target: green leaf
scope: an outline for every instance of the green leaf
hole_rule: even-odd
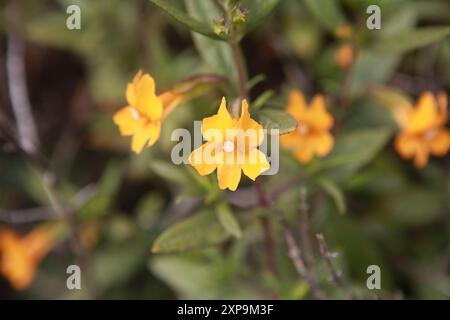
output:
[[[384,146],[392,135],[392,129],[385,127],[379,127],[381,128],[362,129],[350,131],[336,138],[335,146],[330,155],[321,162],[316,165],[311,167],[312,173],[322,172],[325,171],[325,175],[337,181],[345,180],[361,167],[372,160]]]
[[[171,255],[165,256],[152,257],[150,264],[151,271],[174,290],[183,298],[189,299],[208,298],[213,298],[212,293],[217,291],[219,284],[214,278],[215,272],[214,266],[205,262],[205,259],[186,257],[183,255]]]
[[[213,212],[205,210],[181,221],[171,226],[160,235],[155,241],[152,248],[152,253],[161,253],[178,252],[203,248],[218,244],[224,241],[229,237],[229,233],[225,230]]]
[[[185,13],[172,4],[171,4],[169,0],[149,0],[156,5],[177,21],[189,29],[193,31],[214,39],[221,39],[214,31],[212,27],[207,24],[201,22]]]
[[[152,160],[153,161],[149,164],[151,169],[160,177],[172,182],[185,186],[191,186],[192,182],[190,178],[185,171],[181,168],[171,164],[162,161]]]
[[[226,76],[237,89],[238,77],[233,57],[233,53],[228,43],[214,40],[197,33],[192,33],[194,43],[202,58],[209,67],[211,72]],[[193,17],[207,24],[212,24],[213,20],[221,15],[217,8],[212,1],[185,0],[186,7],[189,14]]]
[[[340,7],[339,6],[340,1],[332,0],[304,0],[305,5],[311,13],[318,21],[332,33],[336,32],[337,28],[341,25],[345,23],[345,19]]]
[[[97,249],[89,260],[90,266],[90,270],[93,274],[92,278],[95,282],[95,286],[102,289],[107,289],[118,286],[125,285],[130,281],[142,267],[145,262],[148,250],[143,242],[138,239],[134,239],[118,244],[109,244]]]
[[[359,56],[351,72],[351,79],[349,87],[350,95],[353,96],[364,94],[368,86],[376,84],[383,84],[392,74],[394,72],[400,61],[400,56],[368,50],[363,50]],[[379,62],[383,60],[383,64]]]
[[[266,129],[268,130],[275,129],[279,129],[279,135],[289,133],[293,131],[297,128],[297,123],[295,119],[289,114],[283,111],[275,109],[265,109],[258,111],[255,115],[256,120]]]
[[[426,27],[390,36],[379,40],[374,46],[375,49],[384,53],[389,53],[402,54],[434,43],[442,40],[449,36],[450,36],[450,26],[443,27]]]
[[[216,213],[219,220],[223,227],[232,235],[238,239],[242,237],[242,231],[239,222],[231,211],[227,203],[220,203],[220,204],[216,206]]]
[[[280,1],[281,0],[252,0],[248,2],[249,16],[246,25],[246,34],[255,28],[259,25],[259,24],[263,22],[266,17],[273,11]]]
[[[322,187],[333,200],[340,214],[345,214],[347,209],[346,208],[346,203],[344,195],[342,191],[332,180],[324,178],[319,178],[317,181],[318,185]]]
[[[275,95],[275,92],[272,90],[267,90],[258,97],[252,104],[252,110],[257,110],[264,106],[267,102],[269,100]]]
[[[388,87],[390,86],[375,86],[369,89],[369,94],[374,97],[377,102],[386,108],[394,115],[397,110],[413,105],[413,101],[399,89]]]

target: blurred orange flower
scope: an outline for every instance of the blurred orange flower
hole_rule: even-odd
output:
[[[35,276],[36,270],[41,260],[50,250],[54,242],[54,238],[48,229],[38,228],[32,231],[27,235],[22,237],[13,230],[9,228],[0,228],[0,272],[11,284],[17,290],[23,290],[29,287]]]
[[[339,47],[335,53],[334,58],[337,64],[343,69],[348,69],[352,64],[354,60],[355,56],[354,49],[352,45],[350,44],[344,44]]]
[[[425,92],[419,98],[415,107],[411,106],[406,106],[400,109],[396,114],[396,119],[400,127],[401,131],[397,136],[395,142],[395,147],[397,151],[403,158],[407,159],[414,158],[414,164],[421,168],[426,166],[430,154],[437,156],[445,156],[450,148],[450,131],[444,127],[448,119],[447,105],[448,105],[447,95],[443,92],[439,93],[436,98],[431,92]]]
[[[333,127],[334,120],[331,114],[326,111],[324,97],[321,95],[317,95],[313,98],[309,107],[307,105],[303,93],[298,90],[293,90],[290,94],[286,111],[292,115],[298,122],[298,126],[296,131],[282,136],[280,138],[281,143],[284,147],[292,150],[294,155],[302,164],[306,164],[310,162],[314,155],[322,157],[328,154],[332,148],[335,141],[329,131]]]
[[[141,152],[146,143],[151,146],[156,142],[160,135],[161,123],[163,116],[163,102],[155,93],[155,83],[153,78],[147,74],[143,74],[140,70],[131,84],[129,83],[126,90],[126,98],[129,105],[116,112],[113,118],[114,122],[119,128],[121,135],[126,136],[132,136],[132,149],[136,154]]]
[[[342,39],[347,38],[351,36],[353,32],[353,30],[351,26],[347,24],[342,24],[337,28],[335,33],[337,37]]]
[[[260,174],[269,169],[270,165],[267,160],[265,154],[258,149],[263,140],[263,127],[251,118],[248,109],[248,104],[246,100],[242,100],[241,116],[239,119],[231,117],[227,109],[225,97],[223,98],[217,114],[207,118],[203,119],[202,128],[202,134],[207,142],[197,149],[192,152],[189,158],[190,163],[202,176],[210,174],[217,168],[217,176],[220,189],[228,189],[235,191],[240,181],[241,175],[241,171],[252,180],[255,180]]]

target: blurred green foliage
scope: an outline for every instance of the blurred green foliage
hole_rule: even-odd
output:
[[[175,6],[168,13],[187,15],[173,19],[150,1],[88,0],[20,1],[28,51],[29,79],[45,79],[45,73],[54,69],[52,57],[63,59],[68,54],[83,71],[82,75],[69,75],[64,68],[56,69],[60,83],[32,82],[32,102],[40,128],[51,127],[41,138],[52,164],[59,163],[57,174],[64,197],[71,200],[86,186],[93,185],[88,199],[74,213],[81,238],[88,238],[81,261],[84,272],[82,291],[68,294],[65,288],[66,266],[75,262],[65,243],[43,262],[33,288],[23,293],[12,292],[5,281],[0,281],[0,296],[28,298],[203,298],[207,299],[272,298],[297,299],[312,298],[308,286],[297,274],[289,258],[278,223],[270,211],[249,205],[255,197],[250,180],[245,180],[233,197],[218,190],[215,176],[201,177],[189,166],[174,166],[170,161],[172,129],[181,127],[193,129],[192,122],[215,113],[221,95],[236,97],[238,85],[230,47],[226,43],[188,30],[176,22],[189,16],[200,24],[196,27],[213,36],[213,25],[220,12],[212,0],[151,1],[162,6]],[[280,173],[265,178],[268,194],[275,194],[283,183],[298,175],[304,177],[279,195],[277,205],[285,214],[295,234],[299,235],[305,212],[301,212],[300,188],[306,188],[311,230],[325,234],[330,249],[340,254],[334,261],[348,283],[362,297],[371,298],[374,294],[365,287],[367,265],[378,264],[382,270],[382,290],[376,293],[383,298],[449,299],[450,295],[449,250],[450,213],[449,198],[449,157],[431,160],[425,169],[419,170],[400,158],[392,148],[392,139],[397,128],[389,112],[368,94],[368,88],[379,84],[401,88],[415,99],[422,90],[450,89],[450,6],[447,0],[327,0],[269,1],[246,0],[241,3],[250,13],[248,33],[242,41],[243,53],[248,62],[248,76],[255,80],[251,95],[259,109],[258,119],[266,125],[291,130],[296,124],[282,112],[289,89],[299,88],[309,96],[320,91],[328,97],[328,106],[336,120],[334,149],[327,157],[302,167],[288,152],[282,151]],[[139,68],[155,77],[158,93],[195,74],[212,73],[228,76],[231,85],[221,91],[194,100],[179,108],[165,121],[161,137],[155,146],[139,155],[130,155],[128,139],[120,137],[111,119],[113,112],[125,104],[125,87]],[[9,210],[49,206],[48,200],[36,174],[19,153],[1,152],[0,207]],[[266,217],[274,231],[276,262],[279,272],[276,278],[266,268],[260,217]],[[331,298],[344,298],[341,291],[330,282],[326,267],[315,246],[313,272]],[[349,40],[358,50],[357,59],[348,74],[332,58],[336,48]],[[82,9],[82,29],[71,31],[65,28],[66,6],[77,3]],[[382,29],[371,31],[365,27],[366,9],[372,3],[382,7]],[[63,98],[65,105],[48,105],[58,118],[46,119],[39,116],[50,94],[64,95],[64,85],[73,88]],[[348,40],[336,37],[336,31],[343,23],[351,26],[353,33]],[[345,90],[346,107],[338,98]],[[24,231],[33,225],[18,225]]]

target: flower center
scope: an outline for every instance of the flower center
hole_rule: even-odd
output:
[[[138,120],[139,118],[139,113],[136,109],[132,107],[130,110],[131,110],[131,115],[134,120]]]
[[[228,153],[234,151],[234,143],[232,141],[228,141],[227,139],[223,145],[223,150]]]
[[[426,131],[425,135],[425,139],[428,140],[433,140],[431,139],[435,138],[436,134],[437,134],[437,130],[433,128],[434,129],[431,129],[427,131]]]
[[[300,134],[307,134],[309,131],[309,127],[308,125],[303,123],[299,123],[297,129]]]

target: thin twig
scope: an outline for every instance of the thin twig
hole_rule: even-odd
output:
[[[330,273],[332,277],[333,282],[340,288],[347,297],[352,300],[356,300],[357,298],[353,292],[343,279],[340,274],[336,269],[331,259],[336,255],[332,253],[329,250],[324,237],[322,233],[317,233],[316,237],[318,241],[320,251],[326,263]]]
[[[18,210],[6,210],[0,209],[0,221],[12,224],[32,223],[41,221],[52,220],[56,220],[61,219],[61,216],[55,214],[55,212],[52,208],[48,207],[40,207],[38,208],[34,208]],[[96,195],[97,189],[95,185],[89,184],[76,193],[73,197],[69,203],[71,210],[68,211],[71,216],[80,208],[84,205]]]
[[[19,138],[21,146],[24,150],[31,154],[35,154],[39,145],[39,141],[35,122],[32,115],[31,106],[28,97],[28,93],[26,81],[25,60],[25,44],[14,22],[14,17],[17,12],[14,8],[15,3],[11,0],[7,8],[7,42],[6,65],[7,69],[8,85],[12,108],[16,119]]]
[[[278,276],[278,272],[276,264],[275,253],[273,243],[272,231],[267,217],[261,217],[260,222],[262,226],[264,238],[264,244],[267,261],[268,268],[274,276]],[[265,195],[260,184],[260,180],[256,180],[255,184],[255,188],[260,205],[267,208],[269,207],[269,203],[265,196]]]
[[[39,154],[39,142],[36,127],[31,108],[26,85],[25,58],[25,44],[20,35],[20,20],[16,20],[18,11],[16,9],[17,1],[9,1],[7,19],[7,36],[8,40],[7,57],[7,78],[9,86],[9,91],[12,108],[16,119],[17,135],[11,141],[17,144],[18,149],[22,151],[35,173],[37,174],[54,212],[60,218],[66,220],[70,228],[71,243],[74,253],[81,256],[81,246],[78,240],[78,234],[75,220],[73,220],[70,206],[58,192],[54,184],[56,180],[56,175],[47,167],[42,166],[35,160]],[[9,133],[13,133],[6,128],[2,131]]]
[[[306,266],[311,268],[314,264],[314,258],[312,252],[310,237],[309,209],[309,206],[307,202],[307,189],[303,185],[300,189],[300,200],[299,209],[301,217],[300,226],[300,234],[301,240]]]
[[[301,255],[301,251],[295,240],[295,238],[289,228],[286,220],[283,213],[277,208],[273,204],[266,195],[258,179],[255,184],[255,188],[258,194],[260,201],[261,206],[265,207],[272,210],[275,214],[277,219],[282,227],[283,234],[286,244],[288,248],[288,254],[293,263],[298,274],[305,279],[309,286],[313,295],[317,298],[322,300],[326,300],[327,298],[326,294],[320,289],[317,283],[314,278],[310,275],[308,271]]]

